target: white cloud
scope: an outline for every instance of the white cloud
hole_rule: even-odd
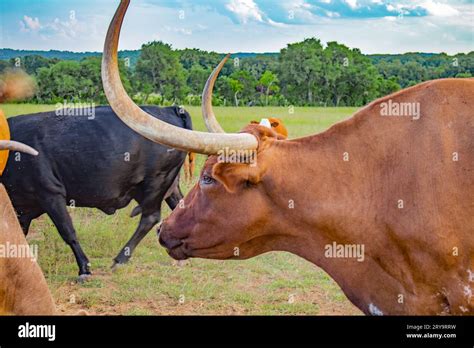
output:
[[[340,17],[340,14],[337,12],[329,11],[325,11],[325,12],[327,16],[328,17],[332,18],[336,18]]]
[[[267,23],[273,26],[282,28],[287,26],[287,24],[274,21],[272,19],[268,18],[267,21]]]
[[[302,9],[300,8],[309,9],[313,6],[304,0],[295,0],[292,2],[288,2],[286,8],[297,9]],[[326,3],[330,3],[331,0],[321,0],[321,2]]]
[[[63,21],[56,17],[52,22],[47,23],[43,25],[40,31],[43,38],[52,39],[59,37],[67,39],[76,39],[80,36],[89,35],[93,35],[96,29],[95,25],[79,21],[75,18],[70,18],[66,21]]]
[[[258,6],[253,0],[230,0],[225,6],[227,10],[234,14],[236,16],[240,23],[246,24],[252,21],[269,24],[269,25],[279,27],[284,27],[285,24],[277,22],[268,17]]]
[[[20,24],[22,31],[37,31],[41,29],[41,25],[39,20],[37,17],[33,18],[26,15],[25,14],[22,21],[20,21]]]
[[[33,18],[25,15],[19,23],[21,32],[29,34],[32,38],[40,38],[45,41],[63,39],[74,40],[81,34],[90,35],[94,35],[96,27],[90,23],[79,22],[75,17],[71,17],[64,21],[57,18],[49,22],[43,22],[37,17]]]
[[[337,41],[352,47],[358,47],[365,53],[398,53],[411,51],[439,52],[444,51],[448,53],[467,52],[473,49],[472,30],[473,7],[464,0],[454,0],[450,2],[443,0],[362,0],[352,2],[358,6],[353,14],[355,18],[347,18],[349,6],[345,1],[333,2],[334,6],[320,6],[323,0],[288,0],[276,2],[265,0],[226,0],[214,1],[208,6],[203,6],[201,1],[183,0],[179,8],[186,11],[186,21],[177,25],[177,7],[157,6],[157,0],[147,0],[150,6],[143,6],[142,0],[129,9],[121,38],[120,49],[138,49],[141,44],[157,38],[171,44],[176,48],[192,47],[220,52],[237,51],[247,51],[262,52],[277,51],[290,43],[300,41],[308,37],[319,37],[323,42]],[[38,49],[58,49],[78,51],[101,51],[108,24],[113,15],[115,7],[94,1],[94,6],[85,5],[84,9],[78,12],[77,22],[73,22],[55,7],[47,8],[48,12],[20,12],[2,22],[4,28],[3,47]],[[359,18],[367,4],[373,5],[380,2],[385,6],[391,4],[390,13],[381,6],[377,14],[390,17]],[[396,17],[400,10],[416,11],[420,15]],[[460,14],[447,17],[442,16],[453,12],[453,8]],[[288,21],[289,11],[293,11],[294,19]],[[283,28],[278,22],[286,22]],[[23,18],[25,13],[29,15],[28,19]]]
[[[53,22],[46,25],[45,28],[54,33],[67,38],[75,38],[78,32],[82,31],[83,29],[80,23],[75,19],[71,19],[68,21],[62,21],[57,18],[55,18]]]
[[[165,27],[164,25],[164,30],[168,31],[169,32],[173,32],[185,35],[192,35],[193,33],[193,31],[189,29],[183,28],[173,27],[166,25]]]
[[[430,15],[442,17],[454,16],[459,14],[459,11],[447,4],[435,2],[431,0],[427,0],[420,4],[421,7],[425,8]]]
[[[345,0],[346,3],[353,9],[357,8],[358,5],[357,0]]]
[[[263,18],[261,10],[258,7],[256,3],[252,0],[231,0],[226,6],[227,9],[235,14],[239,19],[242,23],[246,23],[250,20],[255,20],[259,22],[263,22]]]

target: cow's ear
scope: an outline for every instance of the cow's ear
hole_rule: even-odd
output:
[[[256,167],[248,164],[238,163],[216,163],[213,167],[212,176],[222,184],[228,192],[232,193],[236,192],[238,188],[247,184],[247,183],[254,184],[258,183],[260,176]]]
[[[245,179],[242,175],[242,171],[238,169],[239,164],[221,163],[214,164],[212,176],[222,184],[228,192],[232,193],[237,191],[237,188],[243,183]]]
[[[259,122],[254,120],[250,121],[250,124],[259,124]]]

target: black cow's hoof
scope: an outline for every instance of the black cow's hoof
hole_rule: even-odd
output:
[[[116,272],[119,268],[123,267],[126,263],[127,262],[118,262],[115,260],[114,259],[112,266],[111,265],[111,270],[112,272]]]
[[[82,284],[83,284],[87,281],[92,277],[92,274],[88,273],[89,274],[85,274],[79,275],[79,277],[77,279],[77,283]]]

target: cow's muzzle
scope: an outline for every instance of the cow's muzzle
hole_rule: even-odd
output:
[[[177,260],[183,260],[189,258],[184,251],[183,244],[182,240],[172,237],[167,231],[165,223],[162,223],[157,230],[159,242],[166,250],[169,255],[173,258]]]

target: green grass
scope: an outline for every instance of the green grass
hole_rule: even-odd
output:
[[[97,210],[77,208],[70,210],[79,239],[92,264],[93,278],[84,284],[76,284],[77,267],[72,253],[62,240],[49,218],[44,216],[34,221],[29,236],[30,242],[39,245],[39,260],[60,311],[66,314],[75,314],[82,310],[96,314],[147,315],[155,314],[268,314],[272,315],[295,314],[361,314],[358,310],[350,304],[337,285],[326,273],[304,260],[290,253],[274,252],[243,261],[225,261],[190,259],[182,266],[170,258],[158,244],[154,228],[137,248],[130,263],[113,272],[109,269],[113,259],[132,234],[138,223],[138,218],[130,219],[128,214],[135,205],[133,204],[109,217]],[[313,134],[325,130],[331,125],[348,117],[355,112],[357,108],[285,108],[281,107],[227,108],[216,107],[215,112],[224,129],[229,132],[238,131],[251,120],[259,120],[263,117],[277,117],[282,119],[287,127],[291,138]],[[53,105],[7,104],[1,106],[8,118],[15,115],[55,109]],[[205,130],[199,107],[186,107],[192,116],[195,129]],[[198,156],[197,173],[204,162],[204,156]],[[182,185],[185,192],[189,191],[196,179],[191,183]],[[162,210],[165,217],[170,213],[167,207]]]
[[[53,105],[48,105],[26,104],[2,104],[1,107],[7,117],[25,114],[41,112],[55,110],[55,106]]]

